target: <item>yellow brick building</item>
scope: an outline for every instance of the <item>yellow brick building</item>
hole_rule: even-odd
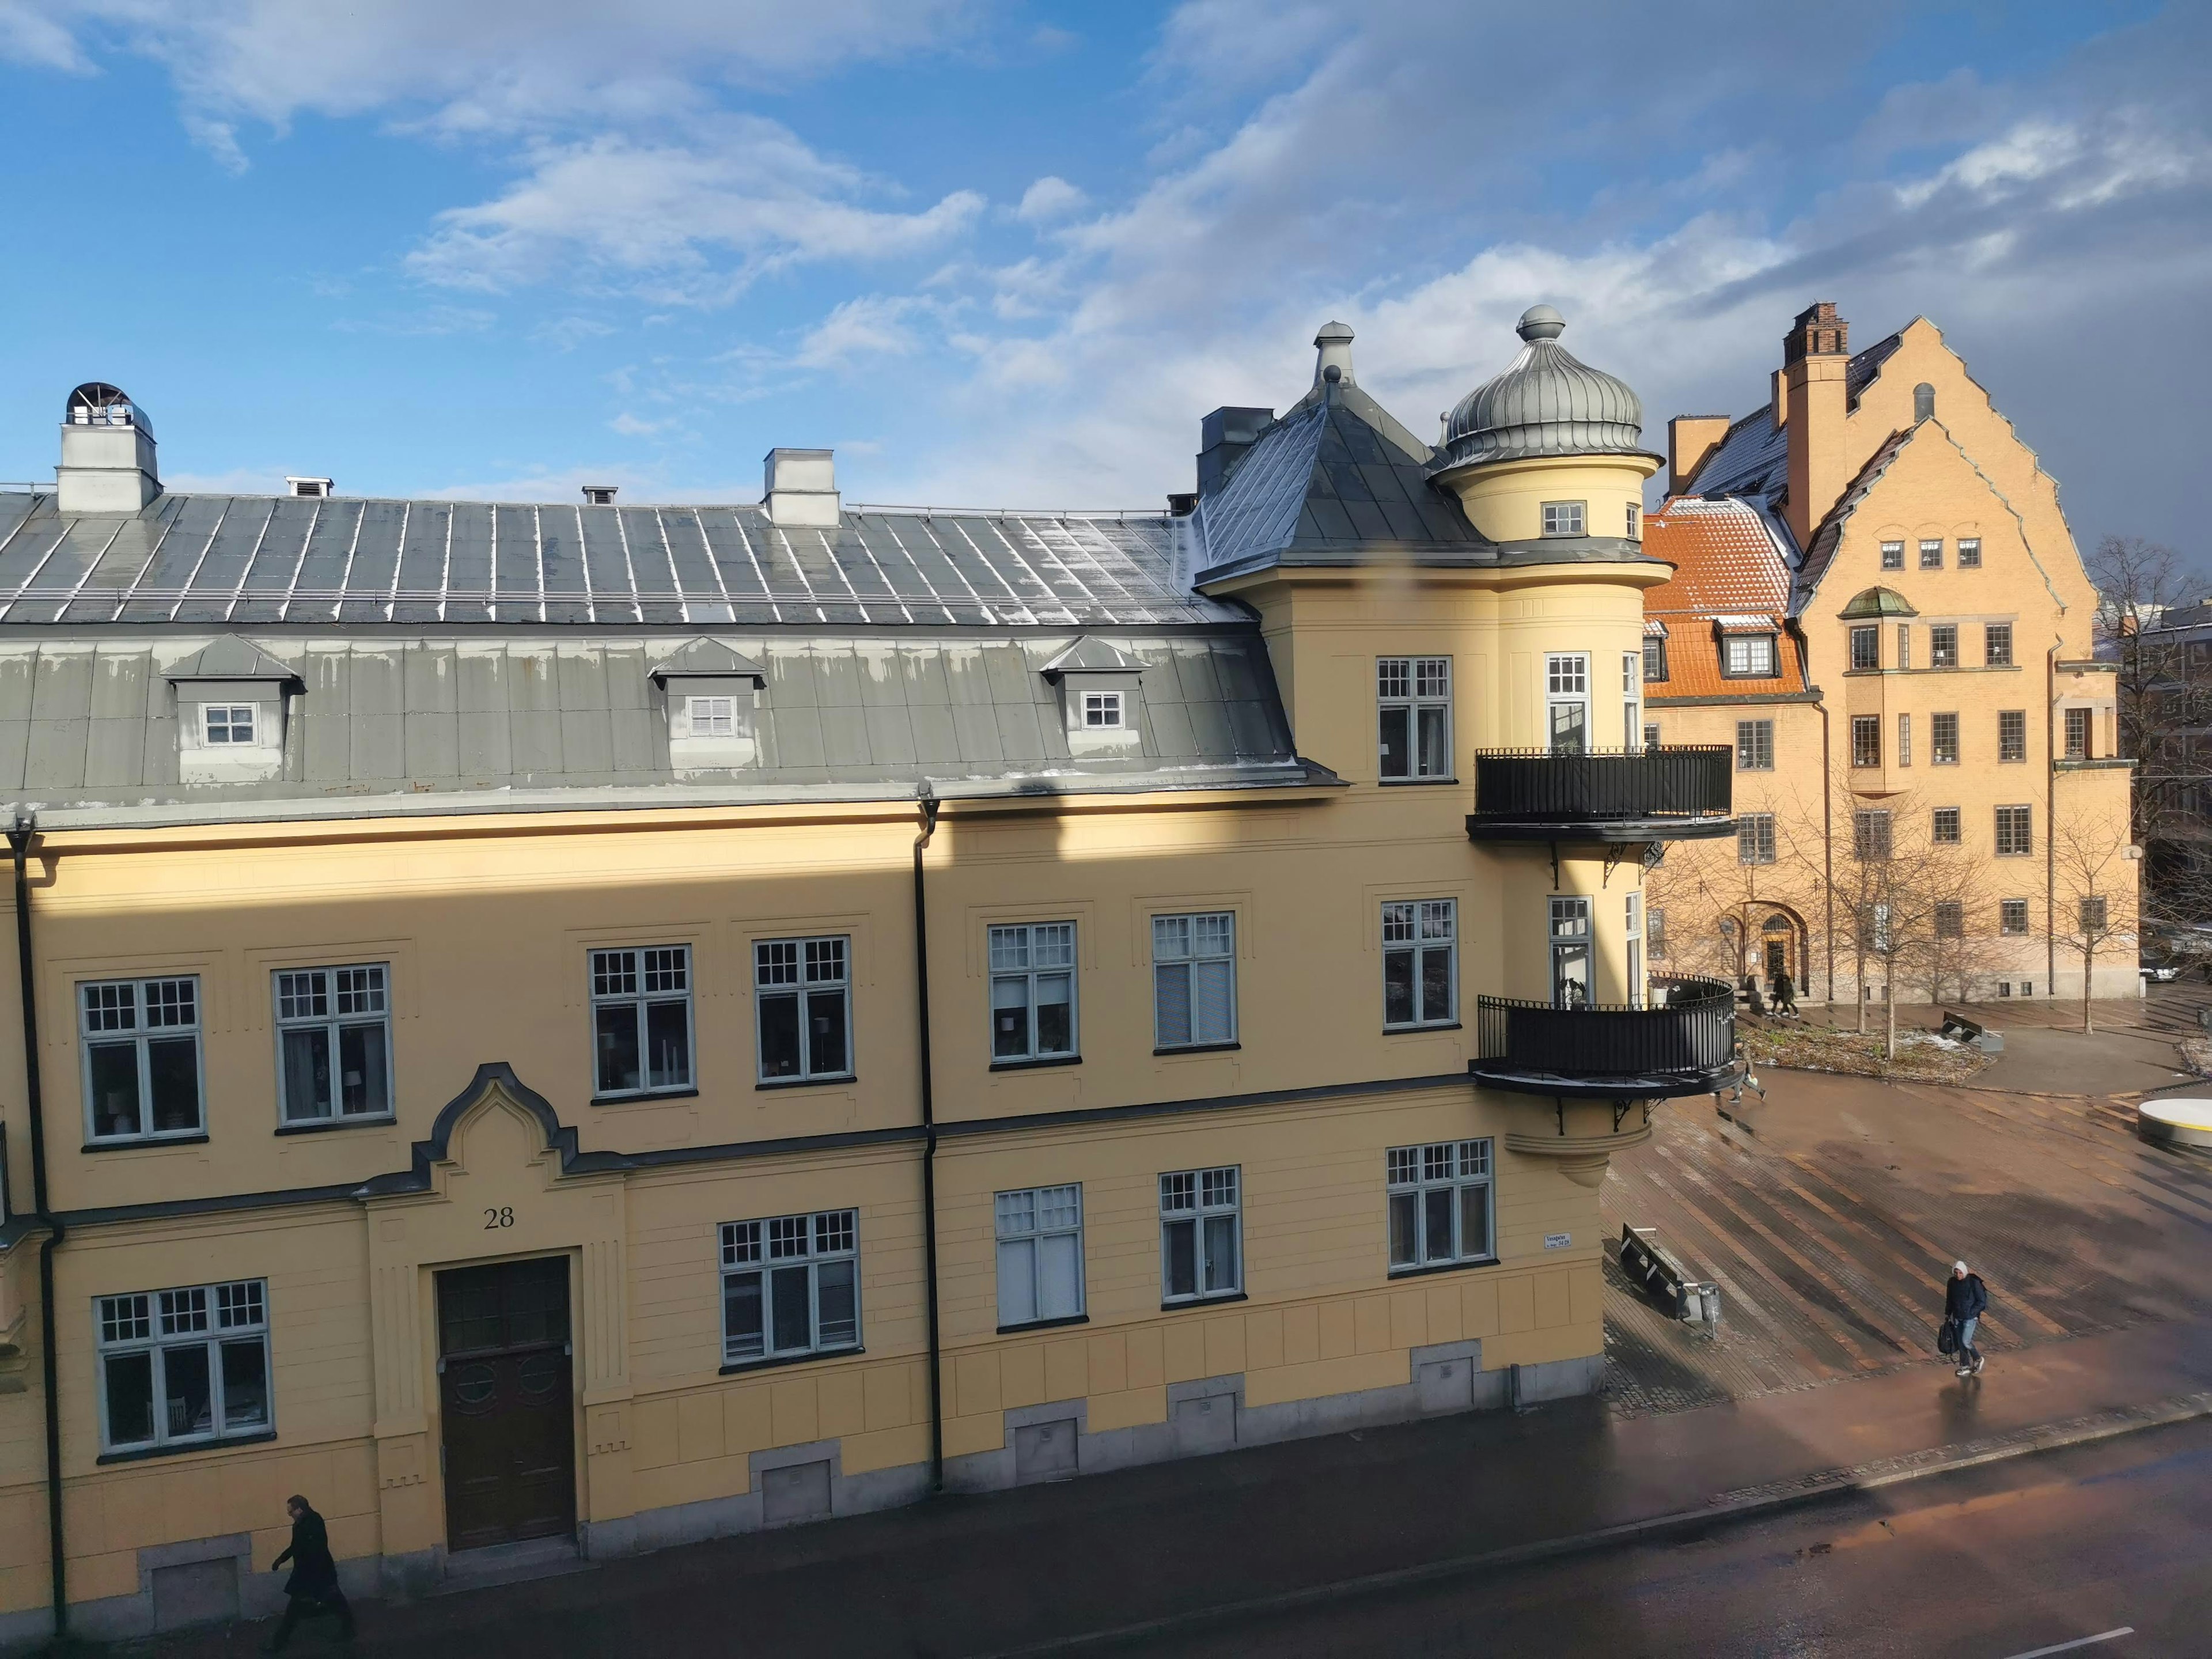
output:
[[[1927,319],[1852,355],[1845,322],[1825,302],[1795,319],[1766,404],[1741,419],[1682,416],[1671,422],[1668,496],[1647,525],[1647,549],[1676,572],[1646,594],[1646,729],[1668,742],[1727,744],[1735,753],[1738,840],[1680,848],[1651,879],[1651,902],[1668,964],[1771,981],[1786,972],[1802,995],[1831,1001],[2081,997],[2087,968],[2094,996],[2136,995],[2136,850],[2129,844],[2131,763],[2117,757],[2114,664],[2094,660],[2094,594],[2049,475]]]
[[[278,500],[163,493],[147,415],[106,385],[71,395],[55,490],[0,497],[0,773],[12,798],[21,1018],[0,1021],[8,1206],[0,1238],[0,1637],[119,1635],[271,1607],[284,1495],[313,1498],[354,1591],[400,1595],[532,1550],[616,1556],[674,1541],[1373,1422],[1588,1391],[1601,1365],[1600,1180],[1662,1096],[1710,1089],[1731,1064],[1726,988],[1648,976],[1641,875],[1654,847],[1731,831],[1724,756],[1640,748],[1643,592],[1668,573],[1640,548],[1641,410],[1628,388],[1569,357],[1540,307],[1513,365],[1464,401],[1441,448],[1419,442],[1355,384],[1346,329],[1324,329],[1313,387],[1291,407],[1208,416],[1197,492],[1157,514],[926,514],[846,506],[826,452],[775,452],[761,503],[712,508],[350,501],[310,478]]]

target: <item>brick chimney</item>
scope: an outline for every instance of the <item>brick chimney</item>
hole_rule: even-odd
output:
[[[1787,441],[1788,487],[1785,518],[1801,548],[1809,545],[1814,535],[1849,483],[1852,471],[1844,443],[1846,366],[1849,361],[1848,327],[1832,302],[1819,302],[1798,314],[1784,340],[1782,379]]]

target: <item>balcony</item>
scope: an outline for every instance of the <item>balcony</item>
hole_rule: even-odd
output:
[[[1476,841],[1638,842],[1723,837],[1735,831],[1731,812],[1732,753],[1726,745],[1662,745],[1637,750],[1558,753],[1540,750],[1489,750],[1476,753],[1476,810],[1466,820],[1468,836]]]
[[[1478,1059],[1470,1062],[1470,1073],[1482,1086],[1560,1099],[1630,1101],[1711,1092],[1734,1074],[1735,999],[1732,988],[1716,980],[1653,978],[1649,989],[1656,1006],[1595,1006],[1573,1008],[1485,996],[1477,998]]]

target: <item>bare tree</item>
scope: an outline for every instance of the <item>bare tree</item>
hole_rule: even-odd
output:
[[[2083,1030],[2094,1031],[2094,969],[2100,946],[2127,932],[2133,919],[2134,862],[2123,856],[2128,846],[2124,831],[2105,819],[2077,810],[2053,827],[2052,856],[2057,880],[2059,915],[2052,918],[2053,931],[2081,957]]]
[[[1735,985],[1759,969],[1754,948],[1761,915],[1780,908],[1802,915],[1817,890],[1817,877],[1808,881],[1808,872],[1819,870],[1820,836],[1818,818],[1795,802],[1771,813],[1739,812],[1736,838],[1674,844],[1647,880],[1648,903],[1666,915],[1667,963],[1672,971],[1704,974]]]

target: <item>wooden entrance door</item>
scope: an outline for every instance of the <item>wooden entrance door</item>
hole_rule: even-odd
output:
[[[1788,971],[1789,947],[1786,940],[1769,937],[1765,943],[1766,977],[1770,985],[1781,975]]]
[[[567,1260],[555,1257],[448,1271],[437,1275],[447,1549],[455,1551],[571,1532],[576,1518]]]

